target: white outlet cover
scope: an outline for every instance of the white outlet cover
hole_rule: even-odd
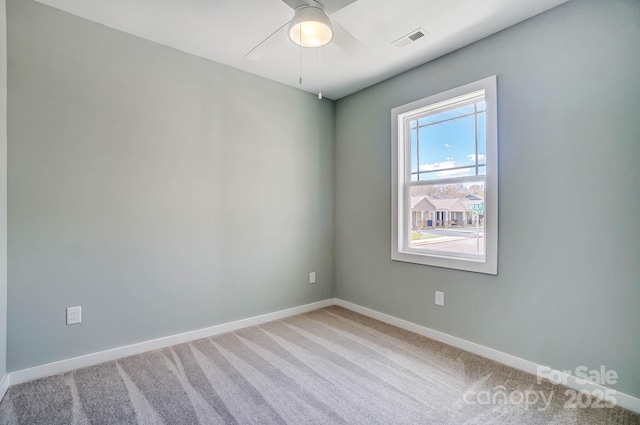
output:
[[[444,293],[440,291],[435,291],[435,304],[440,306],[444,306]]]
[[[69,325],[81,323],[82,319],[81,314],[81,306],[77,306],[75,307],[70,307],[66,309],[66,324]]]
[[[315,272],[311,272],[309,275],[309,283],[315,283],[316,281],[316,274]]]

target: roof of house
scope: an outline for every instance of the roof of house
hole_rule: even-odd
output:
[[[414,211],[445,211],[464,212],[468,210],[467,206],[458,199],[457,198],[439,199],[426,195],[422,195],[420,196],[412,196],[411,201],[411,209]]]

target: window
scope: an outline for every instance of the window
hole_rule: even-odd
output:
[[[497,274],[498,183],[497,150],[497,111],[496,76],[488,78],[392,109],[392,200],[393,204],[392,225],[392,260],[492,274]]]

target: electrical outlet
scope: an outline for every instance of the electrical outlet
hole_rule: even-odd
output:
[[[435,304],[440,306],[444,306],[444,292],[439,291],[435,291]]]
[[[309,283],[312,284],[316,282],[316,274],[315,272],[311,272],[309,275]]]
[[[78,306],[74,307],[70,307],[66,309],[66,324],[68,325],[77,324],[81,323],[82,320],[81,315],[81,306]]]

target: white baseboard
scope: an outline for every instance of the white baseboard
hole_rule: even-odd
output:
[[[430,338],[495,361],[537,376],[540,369],[550,370],[545,366],[487,347],[438,331],[386,314],[340,299],[335,299],[335,304],[342,307],[389,324]],[[552,370],[553,376],[559,378],[563,385],[578,391],[585,391],[591,394],[599,394],[592,391],[596,390],[601,391],[604,395],[606,390],[611,391],[612,389],[605,386],[584,381],[575,376],[559,371]],[[640,414],[640,399],[615,390],[616,405]]]
[[[427,337],[535,375],[545,366],[435,330],[340,299],[328,299],[322,301],[206,328],[85,355],[11,372],[0,379],[0,395],[4,396],[9,386],[74,370],[162,348],[261,324],[333,305],[337,305],[372,318]],[[577,377],[558,371],[552,371],[555,375],[561,377],[563,384],[570,388],[591,393],[595,390],[612,390],[604,386],[582,381]],[[615,391],[616,405],[640,414],[640,399],[621,392]]]
[[[6,393],[10,385],[10,376],[9,374],[5,374],[0,381],[0,401],[2,400]]]
[[[322,301],[262,315],[192,331],[107,350],[28,368],[11,372],[5,378],[0,385],[14,385],[102,363],[115,360],[129,356],[167,347],[240,329],[265,323],[329,306],[335,303],[335,299],[328,299]]]

